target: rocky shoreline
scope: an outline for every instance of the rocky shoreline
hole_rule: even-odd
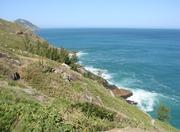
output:
[[[133,105],[137,105],[137,102],[136,102],[132,100],[129,100],[127,99],[133,95],[132,91],[117,87],[116,85],[111,84],[105,79],[100,76],[96,75],[90,71],[87,70],[82,66],[78,64],[79,65],[78,69],[77,69],[79,73],[80,73],[86,77],[87,75],[87,77],[93,79],[91,80],[95,80],[102,84],[105,88],[109,89],[112,95],[112,96],[120,98],[122,98],[128,103]]]

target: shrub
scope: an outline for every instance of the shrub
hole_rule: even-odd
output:
[[[78,71],[78,65],[76,64],[71,64],[70,66],[72,70],[77,71]]]
[[[62,119],[61,115],[55,107],[47,106],[43,106],[33,101],[28,100],[25,98],[21,98],[13,94],[13,90],[11,94],[10,92],[6,90],[2,90],[0,93],[0,100],[1,98],[0,107],[0,131],[4,132],[8,132],[13,130],[16,131],[65,131],[70,132],[68,131],[73,131],[74,127],[71,125],[64,123],[63,119]],[[6,91],[7,95],[3,95]]]
[[[81,108],[81,111],[85,113],[88,117],[97,117],[101,119],[106,119],[110,121],[114,121],[115,113],[116,112],[113,112],[97,105],[89,103],[85,102],[87,103],[78,103],[73,106],[74,107]]]
[[[82,75],[85,76],[83,77],[90,78],[91,75],[90,72],[86,72]]]
[[[165,122],[167,122],[168,121],[170,117],[169,112],[170,111],[169,108],[168,109],[165,105],[161,104],[160,105],[157,111],[157,116],[158,120]]]

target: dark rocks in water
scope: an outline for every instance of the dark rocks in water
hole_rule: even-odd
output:
[[[126,100],[126,102],[133,105],[137,105],[138,103],[134,101],[130,100]]]
[[[16,73],[11,74],[11,79],[15,81],[20,79],[20,74],[18,72],[14,72]]]

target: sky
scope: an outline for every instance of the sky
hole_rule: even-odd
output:
[[[79,28],[83,27],[94,28],[98,27],[101,28],[176,28],[180,29],[180,0],[0,0],[0,18],[12,21],[18,18],[22,18],[30,21],[34,24],[42,28]]]

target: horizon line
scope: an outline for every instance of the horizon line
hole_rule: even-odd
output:
[[[158,27],[39,27],[39,29],[155,29],[156,30],[161,29],[164,30],[162,29],[167,30],[180,30],[180,28],[172,28]]]

